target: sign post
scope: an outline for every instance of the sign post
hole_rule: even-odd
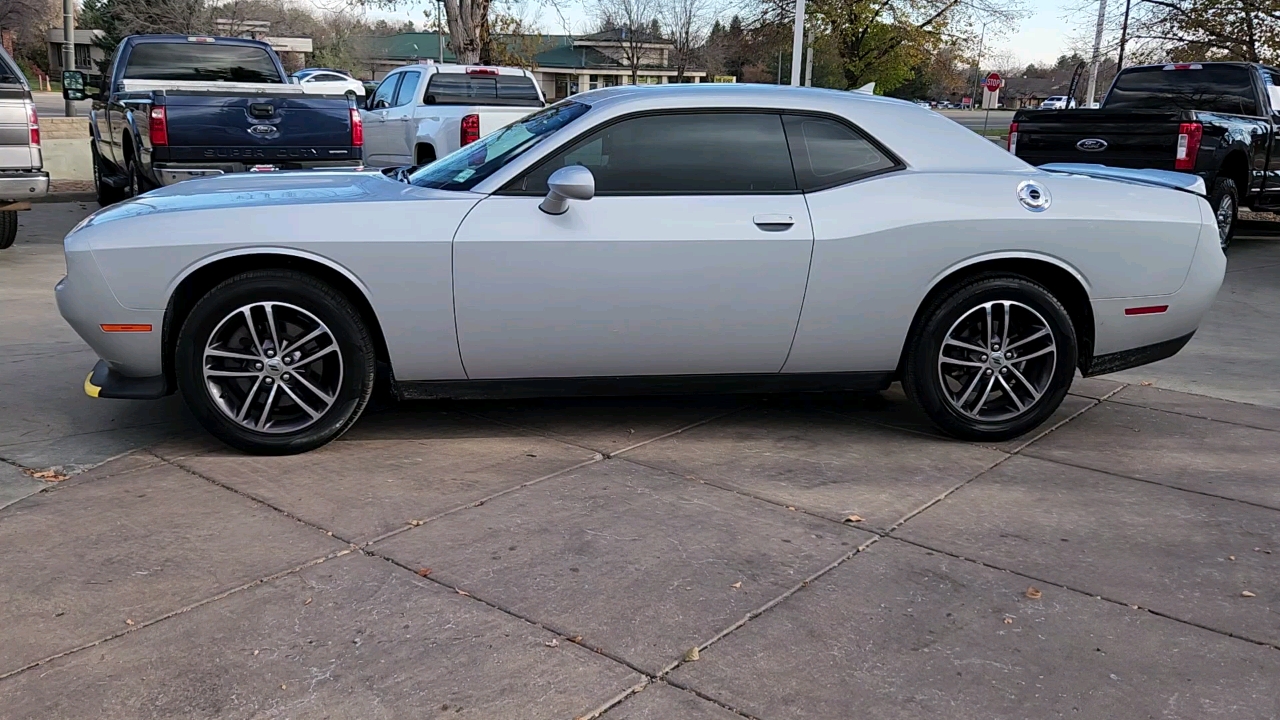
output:
[[[998,104],[999,92],[1004,83],[1004,79],[996,72],[992,72],[985,79],[983,83],[984,89],[984,108],[985,112],[983,130],[983,136],[985,139],[987,129],[990,111],[992,106]]]

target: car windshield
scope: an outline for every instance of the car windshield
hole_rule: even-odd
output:
[[[407,179],[410,184],[421,187],[448,190],[468,190],[540,142],[545,138],[587,112],[589,106],[577,102],[563,101],[533,114],[452,153],[410,174]]]

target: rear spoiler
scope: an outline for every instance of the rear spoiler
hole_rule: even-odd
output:
[[[1189,193],[1204,197],[1207,193],[1206,185],[1203,179],[1197,175],[1163,170],[1119,168],[1096,164],[1068,163],[1052,163],[1039,166],[1040,170],[1061,174],[1070,174],[1158,187],[1163,187]]]

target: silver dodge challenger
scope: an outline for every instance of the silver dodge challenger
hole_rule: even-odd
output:
[[[897,379],[943,431],[961,439],[998,440],[1020,435],[1045,420],[1061,403],[1077,369],[1087,377],[1168,358],[1188,342],[1218,292],[1226,264],[1202,179],[1190,175],[1078,165],[1033,167],[928,108],[866,94],[754,85],[611,87],[558,102],[431,164],[419,168],[233,175],[179,183],[95,213],[65,237],[67,275],[55,288],[61,314],[102,358],[84,382],[86,393],[101,398],[156,398],[179,391],[199,421],[220,440],[249,453],[297,453],[330,441],[355,424],[380,377],[401,399],[655,392],[881,390]]]

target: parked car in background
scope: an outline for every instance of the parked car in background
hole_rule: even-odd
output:
[[[1069,99],[1065,96],[1052,96],[1047,98],[1041,105],[1039,109],[1046,110],[1056,110],[1073,109],[1077,106],[1074,98]]]
[[[1224,249],[1231,243],[1240,206],[1261,210],[1280,210],[1280,138],[1275,125],[1280,119],[1280,70],[1258,64],[1205,62],[1130,66],[1119,73],[1098,110],[1045,113],[1021,111],[1014,116],[1010,131],[1009,150],[1033,165],[1064,162],[1101,164],[1115,167],[1156,169],[1193,173],[1205,179]]]
[[[355,98],[344,93],[312,94],[289,82],[277,56],[267,43],[248,39],[135,34],[121,41],[111,59],[107,86],[95,96],[89,119],[93,168],[99,203],[105,205],[189,178],[256,170],[359,166],[363,141],[361,119]],[[84,74],[69,70],[63,77],[77,78],[83,88]],[[64,82],[64,97],[74,98]]]
[[[366,89],[365,84],[343,71],[324,68],[307,68],[296,72],[290,75],[291,80],[309,92],[318,92],[324,94],[333,94],[342,93],[349,90],[361,97],[366,96]]]
[[[908,102],[864,94],[743,83],[600,89],[558,102],[411,173],[325,172],[229,176],[163,188],[126,206],[100,212],[65,237],[67,276],[55,288],[61,314],[102,358],[84,384],[97,397],[154,398],[179,390],[198,420],[221,440],[250,453],[293,453],[317,447],[352,427],[372,393],[377,364],[387,364],[394,393],[411,398],[654,392],[882,389],[897,378],[940,428],[957,437],[992,442],[1018,436],[1045,421],[1061,403],[1078,368],[1086,377],[1149,363],[1174,354],[1188,342],[1222,283],[1225,261],[1199,177],[1150,171],[1037,170],[960,125]]]
[[[366,164],[377,167],[421,165],[428,163],[503,127],[544,106],[544,95],[531,72],[516,68],[433,64],[404,66],[389,73],[368,100],[364,120]]]
[[[38,118],[29,87],[13,60],[4,49],[0,46],[0,249],[6,249],[14,243],[18,229],[18,211],[30,209],[29,200],[48,193],[49,175],[44,171]]]

